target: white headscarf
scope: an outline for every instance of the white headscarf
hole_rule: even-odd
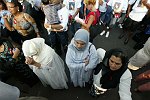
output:
[[[42,38],[32,38],[34,39],[24,41],[22,47],[23,52],[25,57],[33,57],[34,60],[39,63],[45,65],[49,63],[51,61],[52,61],[54,53],[55,53],[53,49],[49,46],[45,44],[45,40]]]

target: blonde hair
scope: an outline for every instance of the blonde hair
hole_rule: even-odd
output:
[[[60,4],[61,2],[61,0],[49,0],[49,3],[54,4]]]
[[[87,0],[87,5],[91,4],[94,5],[96,4],[96,0]]]
[[[96,11],[96,7],[95,9],[96,4],[96,0],[86,0],[86,5],[88,5],[92,4],[93,6],[92,11]]]

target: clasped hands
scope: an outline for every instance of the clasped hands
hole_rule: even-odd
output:
[[[26,57],[25,63],[31,65],[33,65],[39,68],[40,68],[41,65],[35,61],[32,57]]]
[[[83,62],[85,63],[85,65],[86,67],[89,63],[89,57],[86,57]]]

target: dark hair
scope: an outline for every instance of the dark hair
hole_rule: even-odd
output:
[[[88,0],[87,3],[88,6],[90,4],[95,5],[96,4],[96,0]]]
[[[109,60],[112,55],[116,57],[119,57],[121,59],[122,63],[123,66],[127,64],[128,62],[128,58],[124,51],[123,50],[119,48],[114,48],[116,49],[112,49],[106,52],[105,56],[103,60],[104,62],[106,58],[107,59],[108,58]]]
[[[41,0],[41,2],[45,5],[49,4],[49,0]]]
[[[1,5],[2,3],[3,8],[1,8],[6,10],[7,8],[5,2],[2,0],[0,0]]]
[[[116,57],[119,57],[121,60],[123,65],[124,64],[127,62],[127,57],[124,52],[120,49],[121,50],[117,49],[119,50],[117,51],[112,52],[112,55]]]
[[[18,0],[6,0],[6,2],[8,2],[13,3],[16,8],[18,6],[19,7],[19,11],[22,12],[23,8],[21,4],[21,3],[18,2]]]

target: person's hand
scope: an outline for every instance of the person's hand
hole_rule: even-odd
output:
[[[25,63],[31,65],[35,64],[35,62],[33,58],[31,57],[26,57]]]
[[[85,65],[86,67],[89,63],[89,60],[84,60]]]
[[[85,63],[85,65],[86,67],[89,63],[89,59],[90,58],[86,57],[83,62]]]
[[[16,59],[20,53],[20,50],[17,48],[15,48],[12,50],[13,54],[12,58]]]
[[[44,26],[45,28],[49,28],[49,24],[45,23]]]
[[[5,13],[2,17],[3,19],[7,19],[8,17],[7,13],[6,15]]]
[[[26,57],[25,63],[31,65],[33,65],[39,68],[40,68],[41,65],[35,61],[32,57]]]
[[[71,15],[69,17],[69,21],[72,22],[74,20],[75,16]]]

